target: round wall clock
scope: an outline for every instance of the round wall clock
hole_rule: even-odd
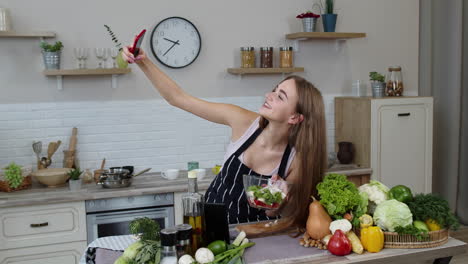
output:
[[[179,17],[170,17],[163,20],[156,25],[151,34],[150,43],[151,49],[153,54],[159,62],[171,68],[182,68],[187,66],[194,62],[200,53],[201,47],[201,38],[198,30],[189,20]]]

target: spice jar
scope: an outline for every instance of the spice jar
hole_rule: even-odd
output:
[[[291,47],[280,47],[280,67],[283,68],[289,68],[293,67],[293,48]]]
[[[273,47],[261,47],[260,50],[260,67],[263,68],[272,68],[273,66]]]
[[[385,93],[388,96],[402,96],[404,88],[402,79],[401,68],[400,66],[394,66],[388,68],[388,72],[386,80],[386,84]]]
[[[175,227],[178,232],[177,234],[177,238],[178,242],[176,247],[177,251],[177,257],[179,258],[184,255],[186,254],[190,255],[194,255],[195,252],[192,252],[190,239],[192,234],[192,227],[188,224],[179,224],[181,225],[176,225]]]
[[[241,68],[254,68],[255,66],[255,56],[254,47],[241,47]]]

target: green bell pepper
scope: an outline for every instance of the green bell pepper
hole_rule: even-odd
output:
[[[401,202],[405,203],[409,202],[413,200],[413,196],[410,188],[406,186],[402,185],[397,185],[390,189],[390,190],[388,193],[389,199],[394,199]]]

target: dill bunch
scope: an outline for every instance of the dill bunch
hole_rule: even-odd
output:
[[[131,221],[129,225],[129,229],[130,233],[136,235],[140,237],[140,240],[145,241],[149,240],[154,241],[159,241],[160,239],[160,234],[159,236],[160,228],[159,223],[147,217],[143,217],[141,218],[136,218],[135,220]]]

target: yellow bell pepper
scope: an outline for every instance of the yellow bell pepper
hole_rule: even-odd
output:
[[[441,229],[441,227],[435,220],[431,219],[427,219],[425,222],[428,227],[430,231],[437,231]]]
[[[384,246],[384,235],[381,229],[377,226],[373,226],[361,229],[361,241],[364,248],[366,250],[369,252],[375,253],[381,251]]]

